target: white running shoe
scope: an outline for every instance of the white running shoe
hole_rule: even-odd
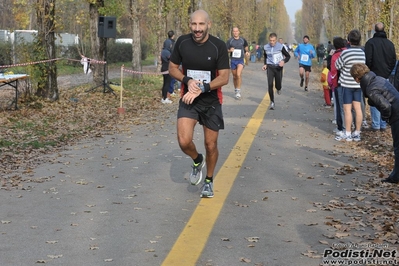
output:
[[[241,97],[240,91],[241,90],[237,89],[235,91],[235,97],[236,99],[240,99]]]
[[[164,104],[169,104],[173,103],[170,99],[166,98],[167,99],[163,99],[161,102]]]

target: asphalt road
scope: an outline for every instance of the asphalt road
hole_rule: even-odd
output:
[[[319,74],[312,71],[312,82],[307,93],[299,85],[297,63],[294,58],[285,67],[282,95],[275,95],[276,110],[269,110],[265,74],[261,69],[261,63],[252,63],[243,70],[242,100],[235,100],[232,80],[224,89],[225,130],[220,132],[219,143],[220,154],[215,181],[215,197],[211,199],[199,199],[200,187],[190,186],[188,179],[191,161],[180,151],[176,139],[176,103],[162,107],[164,120],[145,125],[133,126],[129,133],[122,133],[85,141],[60,153],[49,157],[48,162],[34,170],[32,181],[24,190],[0,191],[0,265],[69,265],[73,266],[126,265],[150,266],[155,265],[201,265],[214,266],[247,265],[304,266],[321,265],[323,250],[336,243],[349,241],[331,237],[337,230],[325,222],[345,217],[345,211],[337,209],[330,211],[322,208],[338,198],[346,195],[354,186],[350,175],[337,178],[337,168],[354,163],[348,160],[351,151],[333,139],[332,130],[333,110],[322,107],[323,93],[318,82]],[[204,151],[201,126],[196,126],[195,141],[200,151]]]

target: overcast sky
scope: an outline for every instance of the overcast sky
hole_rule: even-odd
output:
[[[284,5],[285,3],[286,9],[287,11],[291,21],[294,22],[295,20],[295,12],[298,10],[302,8],[302,0],[284,0]]]

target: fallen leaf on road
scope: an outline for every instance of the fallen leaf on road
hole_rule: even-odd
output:
[[[248,258],[240,257],[240,259],[238,259],[242,262],[249,263],[252,261]]]
[[[246,237],[245,239],[250,242],[258,242],[259,241],[259,237],[255,237],[257,236],[253,237]]]

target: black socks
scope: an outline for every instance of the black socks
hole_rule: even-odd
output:
[[[201,163],[203,159],[203,155],[202,154],[198,154],[197,158],[194,159],[194,163],[196,164]]]

